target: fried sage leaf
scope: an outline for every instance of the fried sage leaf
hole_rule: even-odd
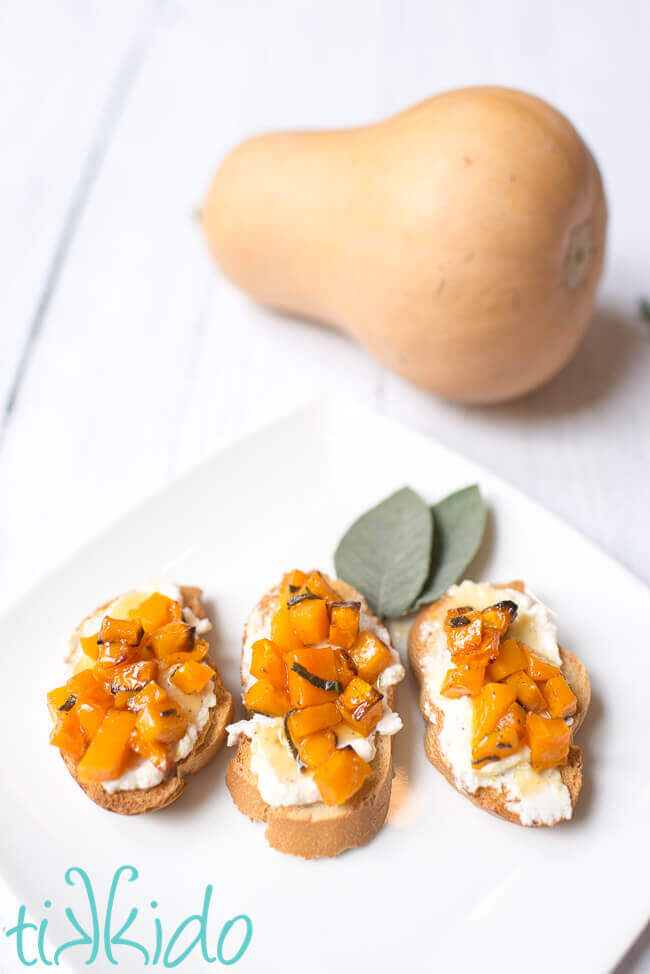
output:
[[[439,599],[451,585],[457,582],[477,552],[483,536],[486,518],[485,506],[477,485],[471,485],[448,496],[430,509],[435,523],[435,533],[430,574],[424,587],[412,606],[415,610]]]
[[[352,585],[363,594],[376,614],[388,618],[396,617],[407,611],[422,589],[429,572],[434,526],[428,506],[412,488],[404,487],[364,514],[350,527],[339,544],[334,557],[338,577]]]

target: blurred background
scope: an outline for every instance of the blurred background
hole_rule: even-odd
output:
[[[650,324],[639,310],[642,297],[650,297],[650,56],[650,6],[646,0],[499,0],[282,2],[153,0],[0,0],[0,384],[0,604],[6,604],[135,502],[231,440],[316,397],[344,394],[435,437],[502,474],[585,533],[646,581],[650,580],[648,490],[650,467]],[[213,171],[228,147],[250,134],[271,129],[357,125],[382,118],[443,89],[482,82],[518,87],[544,97],[569,116],[594,152],[602,170],[610,207],[608,256],[593,326],[573,362],[545,388],[513,404],[481,408],[450,405],[407,385],[338,333],[269,313],[255,306],[221,277],[208,257],[194,217]],[[627,958],[622,969],[650,970],[643,943]]]

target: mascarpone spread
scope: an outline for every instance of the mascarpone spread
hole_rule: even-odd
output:
[[[429,624],[429,630],[423,634],[428,641],[429,648],[423,670],[425,716],[434,720],[434,705],[444,716],[439,734],[439,745],[452,770],[458,789],[474,794],[481,787],[501,788],[506,793],[508,809],[516,814],[524,825],[551,825],[558,821],[571,818],[572,809],[569,791],[563,782],[558,767],[536,772],[530,764],[530,751],[526,746],[515,754],[479,769],[472,768],[471,748],[472,699],[468,697],[448,698],[439,692],[448,669],[453,665],[447,645],[443,619],[434,619]],[[448,589],[450,607],[468,605],[479,610],[506,599],[516,602],[518,609],[517,617],[508,629],[508,635],[521,640],[537,654],[557,666],[562,666],[556,627],[549,615],[549,610],[529,592],[522,593],[514,589],[494,588],[488,584],[465,581]]]
[[[306,805],[321,801],[319,790],[309,771],[301,771],[290,750],[284,731],[283,717],[269,717],[256,714],[249,719],[230,724],[228,730],[228,746],[234,746],[242,735],[251,740],[251,771],[257,775],[259,792],[266,803],[272,806]],[[386,704],[385,693],[402,680],[406,674],[399,655],[392,647],[388,630],[363,610],[360,615],[359,630],[366,630],[378,636],[389,648],[394,661],[378,677],[376,686],[384,696],[383,714],[373,732],[364,739],[343,723],[334,728],[338,748],[349,746],[366,762],[371,762],[376,755],[376,735],[393,736],[403,727],[402,719]],[[264,606],[260,604],[253,610],[247,622],[242,657],[242,697],[255,680],[250,671],[253,644],[261,638],[270,638],[272,616],[278,604],[272,602]]]
[[[86,657],[81,647],[80,636],[89,636],[99,631],[103,617],[107,615],[119,619],[129,619],[129,611],[139,605],[155,591],[181,604],[185,622],[195,627],[197,635],[203,635],[212,628],[208,618],[199,619],[189,606],[184,605],[181,589],[171,582],[163,581],[150,584],[121,596],[85,620],[70,638],[66,662],[73,672],[83,668]],[[173,761],[179,761],[188,756],[208,721],[210,708],[217,703],[212,679],[200,693],[185,694],[169,681],[169,671],[161,670],[158,680],[159,684],[182,709],[190,720],[184,737],[169,747]],[[103,782],[103,789],[110,793],[123,790],[146,789],[158,785],[165,775],[148,760],[134,756],[133,762],[119,778]]]

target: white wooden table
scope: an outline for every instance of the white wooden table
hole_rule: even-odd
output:
[[[645,0],[535,0],[380,2],[302,2],[102,0],[3,0],[0,4],[0,428],[0,603],[4,605],[112,519],[181,470],[266,420],[319,395],[343,393],[437,437],[503,474],[587,534],[649,582],[650,326],[640,320],[639,298],[650,293],[650,57],[650,7]],[[256,307],[219,277],[207,256],[193,215],[216,163],[232,142],[264,129],[355,124],[377,119],[444,88],[489,81],[523,88],[547,98],[569,115],[594,150],[603,170],[611,211],[608,261],[593,327],[572,364],[546,388],[517,403],[481,409],[450,405],[409,387],[336,333],[270,314]],[[650,937],[646,934],[621,965],[620,971],[650,971]],[[7,897],[1,901],[3,921],[16,915]]]

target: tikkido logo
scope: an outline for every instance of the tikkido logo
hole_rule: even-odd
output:
[[[66,961],[87,966],[106,960],[111,964],[133,970],[140,954],[138,965],[175,968],[191,957],[193,971],[200,960],[207,964],[233,965],[243,958],[251,942],[253,929],[252,920],[245,914],[236,915],[222,924],[217,938],[210,931],[210,913],[213,885],[206,885],[201,911],[183,918],[171,933],[166,936],[160,917],[155,914],[159,902],[151,900],[152,919],[143,921],[143,911],[124,901],[129,890],[124,883],[134,883],[140,875],[134,866],[124,865],[115,870],[101,919],[92,882],[87,872],[79,867],[72,867],[65,872],[65,882],[82,893],[84,909],[74,912],[70,906],[65,906],[63,913],[76,936],[62,943],[47,955],[45,943],[50,913],[37,923],[28,920],[26,906],[20,906],[16,924],[5,933],[8,938],[15,938],[16,955],[21,965],[31,967],[39,963],[46,966],[58,966],[64,953]],[[150,935],[143,942],[135,938],[135,931],[131,929],[140,915],[138,928],[147,927]],[[46,911],[53,910],[53,902],[47,898],[43,904]],[[121,901],[118,905],[118,889]],[[124,935],[131,931],[129,939]]]

